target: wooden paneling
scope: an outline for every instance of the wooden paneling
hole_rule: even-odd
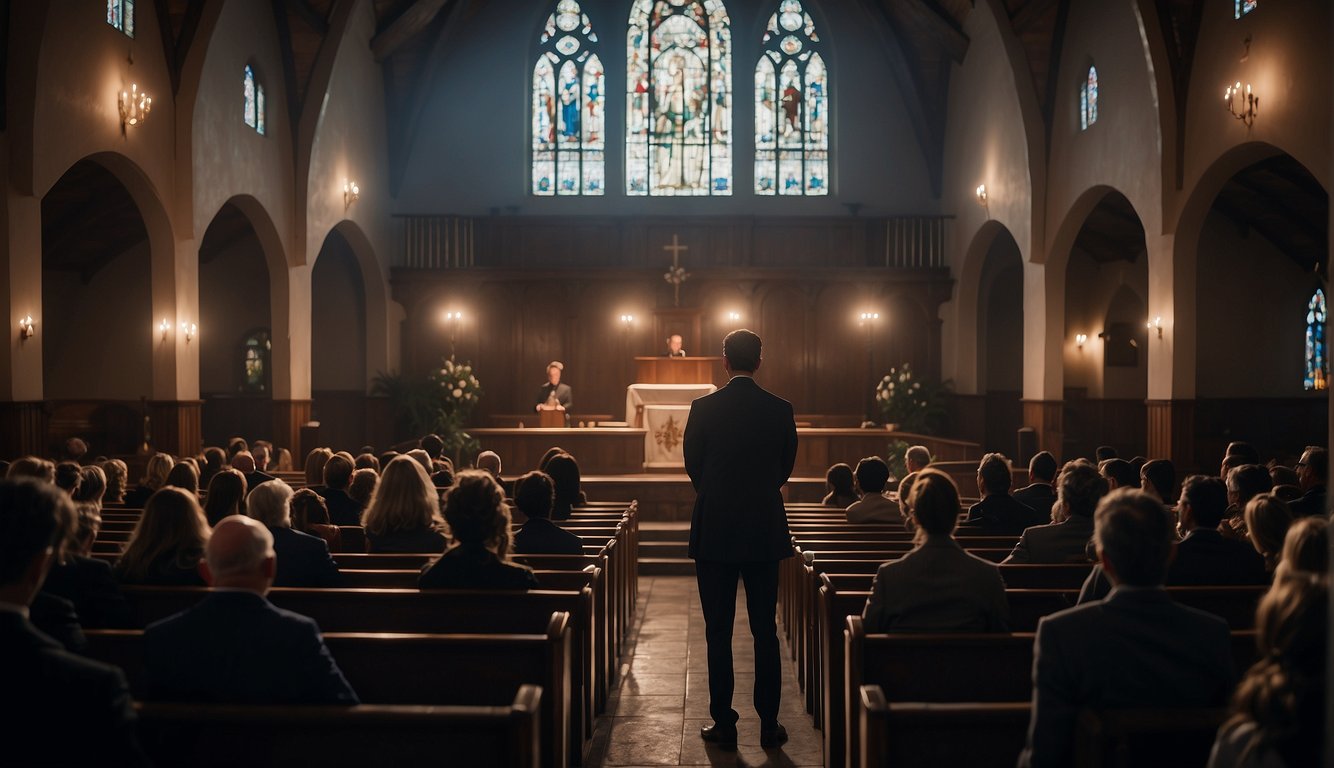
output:
[[[1287,398],[1253,398],[1199,399],[1194,402],[1195,463],[1208,472],[1215,472],[1230,440],[1245,440],[1254,444],[1263,459],[1275,458],[1287,464],[1295,462],[1306,445],[1328,445],[1329,401],[1326,393],[1320,392],[1309,397]]]
[[[44,454],[44,439],[46,435],[46,404],[42,402],[0,402],[0,450],[3,450],[3,458],[9,459],[28,454]]]
[[[1145,401],[1136,399],[1088,399],[1081,397],[1077,390],[1067,390],[1064,412],[1064,446],[1063,461],[1081,457],[1092,459],[1099,445],[1113,446],[1122,457],[1128,458],[1138,455],[1147,455],[1147,417]]]
[[[204,394],[201,416],[203,444],[213,446],[226,446],[228,438],[240,435],[248,440],[263,439],[274,441],[274,403],[270,398]],[[294,447],[275,441],[281,447]]]
[[[314,391],[310,418],[320,423],[318,443],[323,446],[355,453],[363,444],[383,449],[391,445],[393,441],[390,404],[384,398],[370,397],[360,392],[334,391]]]
[[[1147,426],[1147,450],[1146,457],[1155,459],[1160,458],[1170,459],[1176,467],[1184,469],[1195,466],[1195,443],[1194,400],[1148,400],[1146,404]]]
[[[1022,400],[1023,426],[1035,429],[1039,450],[1045,450],[1054,454],[1059,462],[1065,460],[1063,423],[1064,405],[1063,401],[1038,400]]]
[[[302,446],[301,441],[301,427],[312,419],[312,400],[304,400],[273,400],[273,442],[279,447],[286,447],[292,452],[295,463],[297,455],[304,457],[305,452],[316,446]]]
[[[155,450],[181,456],[198,454],[202,450],[203,444],[201,425],[201,401],[150,401],[148,405],[151,422],[152,445]]]

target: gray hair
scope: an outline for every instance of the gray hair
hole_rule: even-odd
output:
[[[907,449],[905,456],[905,461],[911,461],[915,464],[924,467],[929,465],[931,458],[929,450],[924,445],[914,445]]]
[[[290,503],[295,491],[280,478],[262,483],[254,488],[245,499],[246,515],[269,527],[291,527]]]
[[[240,545],[229,539],[233,537],[220,537],[215,541],[212,537],[205,549],[205,558],[210,572],[215,582],[239,575],[246,575],[258,569],[265,560],[275,556],[272,533],[263,525],[251,523],[246,526],[250,534]],[[244,522],[245,518],[233,516],[220,521],[218,528],[229,521],[236,522]],[[232,545],[224,551],[224,545],[217,543],[227,538]]]

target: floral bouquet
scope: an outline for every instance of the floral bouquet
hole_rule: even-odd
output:
[[[947,413],[944,403],[948,390],[945,385],[916,377],[909,364],[905,362],[901,368],[894,368],[877,383],[875,396],[885,422],[900,431],[930,434],[939,429]]]
[[[445,423],[457,427],[462,425],[480,400],[482,389],[470,363],[466,362],[456,362],[452,356],[444,360],[441,368],[431,373],[430,378],[437,392],[439,407]]]

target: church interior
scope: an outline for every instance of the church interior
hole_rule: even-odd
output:
[[[105,0],[2,2],[6,73],[0,107],[0,173],[7,179],[1,299],[9,333],[0,356],[0,460],[122,461],[132,487],[162,453],[181,461],[242,438],[273,453],[253,467],[300,489],[329,484],[305,462],[319,450],[393,458],[438,433],[452,474],[491,451],[504,494],[558,446],[577,460],[586,499],[562,525],[582,537],[584,556],[531,555],[541,591],[417,593],[423,553],[375,554],[356,519],[328,549],[348,577],[339,589],[275,588],[272,603],[314,618],[363,703],[318,722],[282,708],[155,703],[140,687],[143,625],[193,604],[197,588],[124,587],[138,624],[84,626],[87,655],[125,670],[145,752],[155,764],[272,764],[322,754],[333,764],[838,766],[1013,765],[1032,756],[1034,635],[1048,615],[1073,606],[1098,557],[1046,566],[1015,564],[1011,551],[1023,532],[957,531],[963,550],[999,565],[1010,601],[1009,633],[979,640],[873,631],[859,623],[879,565],[912,549],[912,526],[858,528],[827,503],[833,466],[879,456],[892,468],[884,496],[906,507],[907,447],[921,444],[956,485],[961,517],[986,494],[980,460],[1004,453],[1016,488],[1032,483],[1031,458],[1171,462],[1170,508],[1189,475],[1229,478],[1234,444],[1247,443],[1255,464],[1307,476],[1331,439],[1327,302],[1334,150],[1334,20],[1327,0]],[[772,749],[750,706],[753,621],[736,616],[738,748],[721,751],[696,733],[710,722],[706,635],[687,542],[698,497],[683,454],[692,401],[729,385],[722,339],[743,328],[764,340],[757,384],[792,404],[798,448],[782,495],[797,557],[782,561],[777,594],[786,746]],[[1093,711],[1067,764],[1205,765],[1232,699],[1181,713]],[[1175,600],[1227,619],[1239,680],[1264,652],[1264,585],[1169,584]],[[106,501],[88,556],[114,565],[138,530],[143,506]],[[1334,733],[1321,662],[1315,720]],[[1332,764],[1294,746],[1281,766]],[[214,493],[196,471],[196,500]]]

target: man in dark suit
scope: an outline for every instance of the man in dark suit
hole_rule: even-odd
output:
[[[280,587],[301,587],[312,588],[337,586],[341,579],[336,565],[329,552],[327,542],[323,539],[291,528],[290,505],[294,490],[283,480],[276,480],[262,485],[247,496],[245,503],[247,516],[258,521],[267,527],[272,537],[277,564],[273,585]]]
[[[731,706],[734,684],[731,645],[738,579],[745,582],[749,620],[755,651],[754,705],[761,721],[761,746],[775,747],[786,741],[787,733],[777,719],[781,689],[781,663],[775,623],[779,562],[793,553],[781,491],[794,466],[797,440],[792,404],[758,387],[752,376],[761,364],[761,340],[753,331],[736,330],[726,336],[723,346],[725,367],[732,378],[725,387],[692,403],[683,441],[685,465],[697,495],[692,520],[688,555],[694,559],[707,639],[711,715],[714,723],[701,729],[702,739],[726,747],[736,747],[738,714]]]
[[[262,484],[276,479],[275,477],[257,469],[254,457],[247,451],[242,451],[231,459],[231,466],[242,473],[246,477],[248,493],[252,491]]]
[[[1261,585],[1269,583],[1263,559],[1249,542],[1225,537],[1217,529],[1227,510],[1227,489],[1220,478],[1194,475],[1184,481],[1178,505],[1179,525],[1184,536],[1177,546],[1177,554],[1169,569],[1166,583],[1172,586]]]
[[[554,486],[550,477],[543,472],[535,471],[521,476],[515,483],[514,504],[528,519],[513,537],[513,552],[520,554],[550,554],[583,555],[583,541],[579,536],[554,524],[549,520],[554,501]]]
[[[1289,503],[1294,518],[1306,516],[1325,516],[1328,512],[1326,505],[1326,489],[1328,473],[1328,454],[1326,448],[1315,446],[1307,446],[1296,466],[1299,486],[1304,495]]]
[[[570,386],[561,382],[563,364],[558,361],[552,361],[547,368],[548,382],[541,386],[535,398],[535,411],[539,411],[545,408],[554,408],[568,413],[572,407],[572,390]]]
[[[147,678],[151,697],[159,700],[251,704],[355,705],[359,701],[327,649],[314,620],[272,606],[264,596],[272,585],[277,566],[272,536],[264,525],[243,516],[229,516],[215,526],[206,547],[206,559],[201,569],[215,591],[191,608],[150,625],[144,633]]]
[[[1055,506],[1063,517],[1062,521],[1031,527],[1025,530],[1015,548],[1003,563],[1028,563],[1037,564],[1088,563],[1087,544],[1093,533],[1093,515],[1100,499],[1108,493],[1107,482],[1100,474],[1096,466],[1084,459],[1078,459],[1065,464],[1058,478],[1058,498]]]
[[[1016,500],[1009,492],[1012,484],[1012,471],[1010,461],[1001,453],[990,453],[985,455],[979,463],[976,479],[981,500],[969,508],[963,528],[995,535],[1020,535],[1026,528],[1050,522],[1050,517],[1042,518],[1030,507]]]
[[[1073,765],[1073,745],[1079,711],[1086,709],[1223,707],[1231,691],[1234,675],[1229,628],[1221,618],[1174,603],[1162,587],[1173,544],[1169,514],[1156,499],[1138,490],[1124,489],[1107,496],[1096,510],[1095,539],[1098,558],[1115,587],[1105,600],[1062,611],[1039,620],[1034,652],[1033,703],[1026,747],[1019,760],[1020,768]]]
[[[134,766],[147,764],[135,736],[135,718],[125,678],[119,669],[73,655],[33,626],[28,617],[29,606],[41,587],[73,511],[67,497],[51,485],[31,480],[4,480],[0,482],[0,648],[0,672],[4,693],[0,698],[0,738],[4,744],[0,763],[29,766],[82,765]]]
[[[672,334],[667,339],[667,351],[665,356],[670,357],[683,357],[688,356],[682,346],[683,340],[681,334]]]
[[[323,471],[323,479],[324,485],[314,490],[325,500],[331,524],[336,525],[356,526],[361,525],[362,504],[351,498],[347,492],[354,469],[354,462],[347,459],[346,455],[336,453],[325,464]]]
[[[1057,496],[1053,485],[1056,477],[1058,466],[1054,456],[1049,452],[1043,451],[1036,454],[1030,459],[1028,474],[1029,485],[1012,493],[1013,498],[1033,509],[1036,514],[1045,521],[1050,521],[1051,508]]]

